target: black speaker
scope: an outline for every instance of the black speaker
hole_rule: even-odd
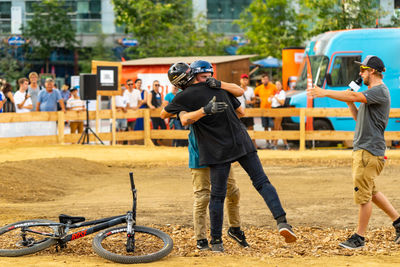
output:
[[[95,74],[80,74],[80,96],[82,100],[96,100],[97,86],[97,75]]]

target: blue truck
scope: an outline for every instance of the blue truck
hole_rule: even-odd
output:
[[[307,86],[307,64],[310,64],[311,68],[313,83],[325,89],[336,90],[347,90],[351,81],[356,80],[359,76],[359,66],[354,61],[361,61],[368,55],[375,55],[381,58],[385,64],[386,70],[383,81],[389,87],[391,98],[391,108],[400,108],[400,28],[372,28],[370,29],[364,29],[344,30],[327,32],[314,37],[310,41],[307,45],[305,50],[304,61],[300,70],[295,89],[288,93],[287,103],[291,106],[299,108],[309,107],[322,108],[347,108],[346,103],[329,98],[317,98],[307,102],[307,96],[305,90]],[[326,117],[322,118],[313,118],[313,130],[326,130],[353,131],[355,128],[355,122],[352,118],[334,117]],[[283,124],[284,129],[298,129],[299,117],[292,117],[286,119]],[[390,118],[386,131],[400,131],[400,119],[394,118]],[[363,84],[359,91],[367,90],[367,87]],[[306,60],[308,55],[309,61]]]

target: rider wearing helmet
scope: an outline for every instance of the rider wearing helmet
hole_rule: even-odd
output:
[[[168,77],[171,83],[172,84],[179,88],[183,90],[187,87],[192,84],[194,80],[194,76],[191,74],[191,70],[188,64],[181,62],[179,62],[174,64],[169,68],[168,73]]]

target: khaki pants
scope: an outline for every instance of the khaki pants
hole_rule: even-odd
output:
[[[352,164],[352,172],[354,188],[354,199],[356,204],[364,204],[370,201],[373,195],[375,195],[378,191],[375,185],[375,178],[379,176],[384,167],[385,161],[384,156],[375,156],[366,150],[360,149],[362,150],[353,151],[352,156],[353,163]]]
[[[195,235],[197,240],[203,239],[207,239],[206,229],[207,231],[206,222],[207,212],[207,208],[209,204],[210,196],[210,168],[200,168],[198,169],[191,169],[193,190],[194,194],[193,216],[194,226]],[[240,195],[239,189],[236,184],[236,182],[233,177],[233,173],[231,169],[228,179],[227,184],[226,207],[228,215],[228,219],[230,227],[240,227],[239,203]]]
[[[83,122],[81,121],[77,121],[73,122],[70,122],[70,124],[71,134],[76,132],[77,130],[79,134],[83,132]]]

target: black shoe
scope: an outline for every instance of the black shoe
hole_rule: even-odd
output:
[[[359,249],[365,246],[365,242],[359,235],[355,234],[354,233],[351,237],[344,242],[342,242],[338,245],[341,247],[349,249]]]
[[[197,240],[197,249],[204,251],[205,250],[209,250],[210,248],[208,244],[208,243],[207,239],[200,239],[202,240]]]
[[[224,252],[223,243],[221,238],[215,238],[213,237],[210,243],[211,245],[211,250],[214,252]]]
[[[292,229],[291,225],[290,225],[287,223],[279,223],[278,226],[278,228],[280,235],[284,237],[286,243],[291,243],[296,242],[297,238]]]
[[[246,240],[246,238],[244,232],[240,230],[236,231],[235,232],[231,226],[228,230],[228,234],[231,238],[237,242],[243,247],[249,247],[249,245]]]
[[[400,223],[396,223],[398,224],[393,225],[396,231],[396,237],[394,241],[396,244],[400,244]]]

